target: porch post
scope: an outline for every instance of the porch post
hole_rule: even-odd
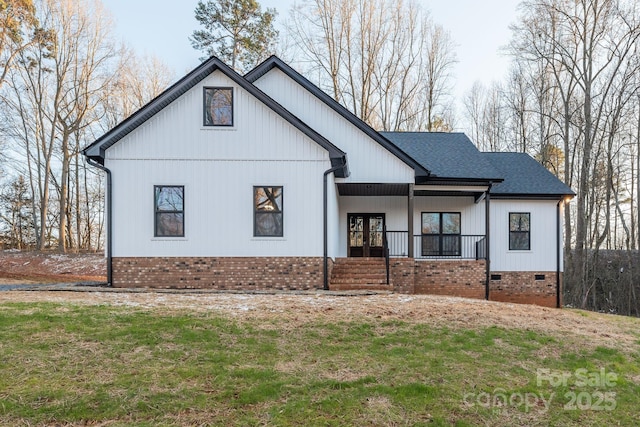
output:
[[[488,300],[490,299],[490,282],[491,266],[490,243],[490,198],[491,200],[490,192],[492,187],[492,183],[490,182],[486,192],[485,203],[485,231],[486,235],[485,237],[486,247],[485,252],[486,272],[485,299]]]
[[[408,257],[413,259],[414,255],[414,242],[413,238],[414,230],[413,224],[414,224],[413,218],[414,212],[414,184],[410,183],[408,186],[408,201],[407,208],[408,212],[407,216],[408,224]]]

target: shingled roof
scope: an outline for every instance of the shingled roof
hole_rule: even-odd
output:
[[[430,181],[484,181],[493,183],[491,193],[494,198],[554,198],[572,197],[576,194],[566,185],[529,155],[525,153],[508,153],[480,152],[466,135],[462,133],[418,132],[379,132],[385,137],[431,172]]]
[[[492,197],[512,197],[516,196],[537,198],[542,197],[572,197],[576,194],[565,184],[528,154],[524,153],[515,153],[485,152],[481,154],[505,177],[503,182],[494,185],[491,191]]]
[[[385,137],[431,172],[430,180],[496,181],[502,180],[502,175],[481,153],[464,133],[416,132],[379,132]]]

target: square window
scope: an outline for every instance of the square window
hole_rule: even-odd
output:
[[[422,212],[422,256],[454,256],[456,257],[461,255],[461,213],[426,212]]]
[[[184,186],[155,186],[154,191],[155,195],[154,200],[155,219],[154,230],[155,237],[184,237]]]
[[[530,250],[530,213],[509,213],[509,250]]]
[[[233,88],[211,87],[204,87],[204,126],[233,126]]]
[[[260,186],[254,188],[254,237],[283,237],[283,186],[268,187]]]

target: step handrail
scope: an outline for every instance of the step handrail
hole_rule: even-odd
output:
[[[383,225],[383,249],[385,258],[386,276],[386,284],[389,285],[389,268],[390,260],[388,243],[387,236],[387,230],[386,225],[387,224]]]

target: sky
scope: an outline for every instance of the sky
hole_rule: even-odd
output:
[[[429,10],[434,21],[449,31],[455,44],[458,61],[454,72],[455,80],[454,93],[459,102],[470,89],[476,80],[487,85],[504,77],[508,72],[509,59],[500,53],[500,48],[508,44],[511,34],[508,26],[516,21],[518,0],[417,0]],[[193,16],[197,0],[103,0],[103,4],[113,17],[115,35],[126,42],[141,54],[154,54],[175,71],[177,79],[199,65],[202,54],[192,48],[188,38],[199,25]],[[258,0],[263,8],[275,8],[278,12],[277,25],[287,18],[294,0]]]

